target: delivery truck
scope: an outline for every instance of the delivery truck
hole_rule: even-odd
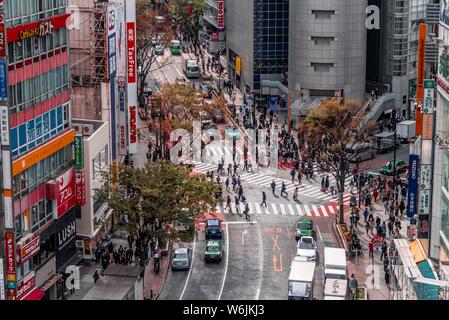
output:
[[[199,71],[198,60],[196,59],[187,59],[185,62],[184,69],[185,75],[186,73],[187,78],[193,78],[197,79],[199,75]]]
[[[315,273],[316,263],[312,262],[303,261],[295,257],[291,263],[290,272],[288,283],[288,300],[312,300],[313,296],[313,286]]]
[[[408,121],[404,121],[397,123],[396,128],[397,133],[397,137],[401,140],[402,143],[407,143],[410,139],[414,139],[416,135],[416,122],[414,121],[406,120]]]

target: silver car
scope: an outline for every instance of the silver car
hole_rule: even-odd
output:
[[[189,248],[178,248],[173,250],[172,257],[172,262],[171,266],[172,270],[186,270],[190,269],[191,264],[192,260],[192,250]]]
[[[303,261],[315,261],[317,257],[317,247],[315,242],[313,238],[308,236],[304,236],[298,241],[297,246],[297,257],[303,259]]]

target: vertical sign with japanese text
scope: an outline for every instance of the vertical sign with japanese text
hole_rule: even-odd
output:
[[[218,28],[219,30],[223,30],[225,25],[225,20],[224,22],[225,17],[224,0],[218,0],[217,4],[218,12]]]
[[[0,58],[0,101],[7,101],[8,84],[7,77],[7,64],[5,59],[4,58]]]
[[[80,169],[84,168],[84,143],[83,136],[75,136],[74,145],[75,168],[76,169]]]
[[[136,115],[138,103],[138,95],[136,59],[136,0],[126,0],[126,12],[127,56],[127,82],[128,86],[127,95],[127,101],[128,109],[127,111],[129,127],[127,132],[128,136],[128,150],[129,154],[137,154],[137,130],[135,122],[136,122]]]
[[[420,156],[412,154],[409,158],[409,176],[408,197],[407,216],[412,219],[417,213],[417,209],[418,185],[419,178],[418,175],[419,166],[419,162]]]
[[[119,153],[122,157],[127,155],[127,132],[126,127],[127,129],[126,116],[126,82],[122,79],[119,78],[117,82],[118,99],[119,111]]]
[[[6,57],[6,52],[5,25],[5,18],[3,13],[0,13],[0,58],[5,57]],[[0,9],[1,11],[1,6]]]
[[[78,171],[75,173],[76,187],[76,203],[79,207],[85,205],[86,201],[85,181],[85,174],[84,170],[82,171]]]
[[[137,136],[136,117],[136,107],[134,106],[130,106],[129,109],[130,127],[130,144],[134,144],[137,143]]]

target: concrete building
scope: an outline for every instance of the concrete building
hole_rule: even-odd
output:
[[[433,194],[432,201],[430,247],[430,256],[434,259],[439,260],[440,273],[443,280],[449,281],[449,49],[449,11],[447,6],[443,6],[438,38],[442,40],[439,51],[439,68],[437,80],[437,99],[434,156]]]
[[[382,93],[390,92],[394,94],[395,105],[401,117],[408,118],[414,114],[415,110],[414,100],[416,93],[417,63],[419,23],[428,23],[428,34],[435,32],[435,26],[438,22],[438,14],[439,4],[431,0],[415,0],[393,1],[369,0],[367,4],[377,6],[380,10],[380,28],[368,30],[367,57],[367,92],[379,88]],[[437,56],[435,45],[427,44],[427,67],[428,75],[432,73],[432,64],[436,63]]]
[[[2,202],[0,218],[6,246],[2,242],[1,251],[5,248],[6,300],[16,300],[58,299],[63,295],[61,275],[75,253],[74,223],[75,219],[75,188],[72,145],[74,140],[74,132],[71,128],[71,114],[67,18],[67,0],[55,1],[1,1],[4,18],[1,22],[0,61],[0,99],[2,122],[1,134],[2,154]]]
[[[206,0],[206,6],[203,12],[203,25],[205,29],[207,35],[208,45],[208,52],[211,53],[217,53],[215,52],[225,53],[226,47],[226,34],[225,9],[226,0]]]
[[[112,211],[104,201],[96,196],[95,189],[102,187],[105,182],[102,174],[108,167],[111,163],[111,153],[108,122],[91,120],[74,119],[74,127],[88,126],[92,128],[88,134],[77,135],[82,141],[76,142],[75,155],[75,165],[76,169],[75,173],[77,190],[76,195],[76,199],[78,206],[78,213],[76,223],[76,228],[77,232],[76,239],[77,251],[81,254],[84,259],[91,259],[98,245],[102,240],[105,235],[109,233],[113,223]],[[78,157],[82,158],[82,161],[78,161]]]
[[[289,64],[288,76],[289,89],[295,100],[300,97],[336,97],[355,98],[363,102],[365,91],[366,51],[366,36],[367,30],[365,25],[367,0],[304,0],[302,1],[290,1]]]
[[[262,0],[248,1],[226,0],[226,34],[228,53],[228,74],[239,89],[249,91],[255,91],[258,96],[262,98],[261,102],[266,102],[271,95],[278,94],[287,95],[287,88],[280,85],[280,81],[285,80],[288,69],[288,56],[289,0]],[[271,86],[276,90],[275,94],[268,91],[263,92],[264,88],[270,90]]]

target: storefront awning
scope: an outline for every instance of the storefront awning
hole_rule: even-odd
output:
[[[423,261],[427,259],[426,255],[422,248],[417,240],[413,241],[410,241],[409,246],[416,264],[418,264]]]
[[[62,278],[62,274],[55,274],[40,287],[41,290],[46,291],[52,287],[58,280]]]
[[[45,291],[35,288],[28,294],[23,298],[20,300],[41,300],[45,295]]]

